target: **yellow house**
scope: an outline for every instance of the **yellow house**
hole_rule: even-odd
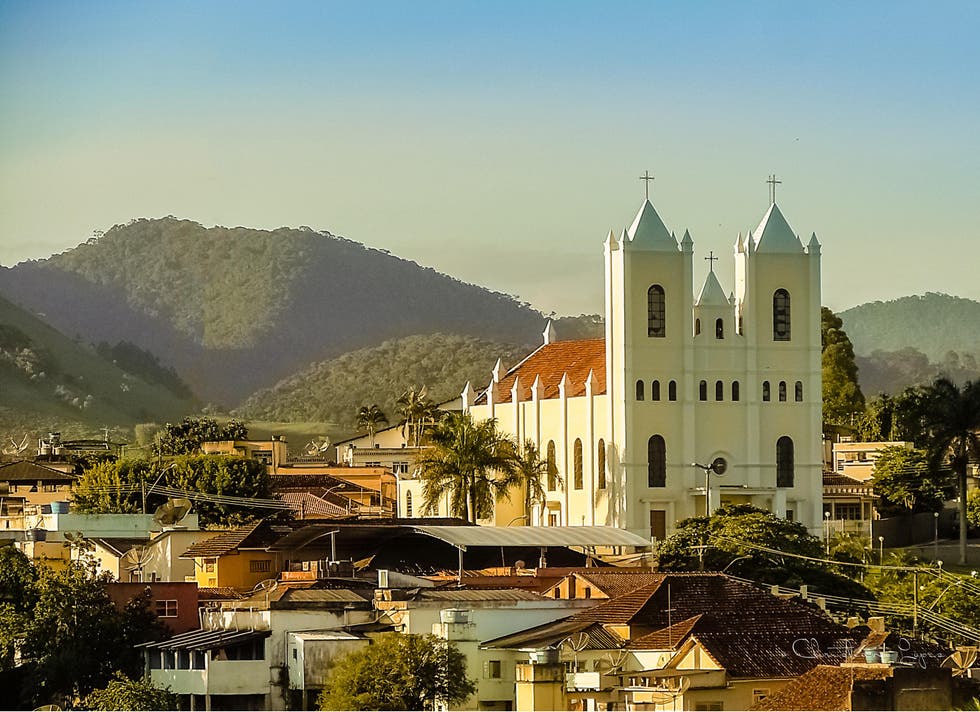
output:
[[[285,526],[285,531],[275,531],[281,527],[263,522],[238,528],[202,541],[188,548],[179,558],[194,559],[194,579],[200,588],[220,588],[251,589],[262,580],[278,578],[283,566],[282,555],[278,552],[270,552],[266,548],[290,528]]]

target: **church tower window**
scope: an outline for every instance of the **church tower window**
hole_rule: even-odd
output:
[[[645,396],[644,383],[642,380],[636,380],[636,401],[643,401]]]
[[[778,398],[780,402],[785,402],[787,399],[787,387],[785,381],[780,381],[778,388]]]
[[[677,401],[677,386],[676,381],[673,380],[668,383],[668,399],[671,401]]]
[[[698,317],[695,321],[695,336],[699,335],[701,332],[701,321]]]
[[[731,400],[736,402],[740,400],[740,385],[738,381],[733,381],[731,387]]]
[[[796,402],[803,402],[803,385],[802,381],[797,381],[795,384],[795,398]]]
[[[407,518],[413,518],[413,509],[412,492],[407,490],[405,497],[405,513]]]
[[[654,435],[648,439],[648,487],[666,487],[666,454],[665,441],[663,437],[659,435]]]
[[[654,284],[648,289],[648,336],[661,338],[666,336],[665,321],[665,293],[663,288],[659,285]]]
[[[787,290],[783,289],[779,289],[774,293],[773,300],[773,341],[790,341],[791,335],[791,317],[790,296]]]
[[[661,393],[660,384],[659,380],[655,380],[651,382],[651,401],[657,401],[661,400]]]
[[[724,397],[724,385],[722,381],[718,380],[715,385],[715,401],[722,401]]]
[[[603,439],[599,439],[597,447],[597,460],[598,482],[597,489],[606,489],[606,460],[605,443]]]
[[[573,465],[574,489],[579,490],[583,489],[583,447],[581,439],[577,438],[574,442],[573,449]]]
[[[762,399],[764,402],[768,402],[771,400],[770,389],[770,384],[768,381],[764,381],[762,385]]]
[[[718,318],[715,323],[716,339],[724,339],[724,321],[722,318]]]
[[[554,441],[550,440],[547,445],[546,455],[547,473],[547,489],[553,491],[557,489],[557,472],[555,445]]]
[[[794,445],[792,439],[787,436],[783,436],[778,439],[776,446],[776,487],[793,487],[795,478],[794,473]]]
[[[707,400],[707,383],[705,380],[701,380],[699,384],[699,398],[702,402]]]

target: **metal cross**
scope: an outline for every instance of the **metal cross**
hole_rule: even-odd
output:
[[[775,203],[776,185],[782,184],[782,181],[777,180],[775,174],[771,174],[766,182],[770,185],[770,197],[771,203]]]
[[[650,176],[648,171],[645,171],[644,176],[640,176],[639,179],[645,182],[645,197],[648,201],[649,197],[649,182],[655,180],[654,176]]]
[[[709,261],[709,268],[713,273],[713,262],[721,259],[713,256],[713,251],[709,251],[709,256],[704,258],[707,261]]]

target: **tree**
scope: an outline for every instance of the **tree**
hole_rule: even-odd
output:
[[[923,436],[921,420],[923,401],[923,392],[921,388],[910,387],[893,397],[883,393],[869,403],[859,426],[859,433],[863,440],[870,442],[893,441],[901,441],[920,442]]]
[[[543,504],[547,497],[547,493],[542,482],[547,476],[548,462],[540,457],[540,452],[532,440],[526,439],[522,448],[513,446],[511,476],[514,485],[523,488],[525,495],[525,511],[527,515],[535,504]]]
[[[968,521],[971,526],[976,528],[980,528],[980,489],[974,489],[969,493],[967,498],[968,504]]]
[[[931,461],[936,465],[945,460],[956,477],[959,500],[959,532],[960,564],[964,566],[967,562],[967,541],[968,527],[967,504],[967,470],[970,461],[980,459],[980,387],[980,380],[968,382],[961,389],[948,379],[940,378],[923,391],[922,424],[928,439],[927,446]]]
[[[369,407],[363,406],[358,410],[356,420],[357,427],[367,430],[370,437],[371,447],[374,447],[374,439],[378,426],[383,424],[387,425],[389,421],[387,417],[381,409],[375,403]]]
[[[932,512],[940,511],[953,490],[948,468],[936,468],[925,451],[900,447],[885,447],[875,461],[873,484],[875,494],[879,497],[878,512],[887,516],[907,513]]]
[[[416,447],[420,447],[425,426],[435,420],[438,411],[435,405],[427,396],[427,389],[424,385],[420,388],[412,387],[406,391],[398,398],[397,403],[403,422],[402,433],[408,443]]]
[[[213,418],[201,417],[203,418],[185,418],[178,424],[167,423],[158,435],[154,450],[158,455],[179,455],[195,453],[199,450],[203,442],[234,440],[243,440],[248,438],[247,426],[238,420],[231,420],[224,424],[220,424]]]
[[[864,412],[865,400],[858,383],[858,371],[855,361],[853,346],[843,327],[843,321],[825,306],[821,308],[821,335],[822,349],[823,413],[824,423],[849,424],[853,418]]]
[[[418,463],[426,508],[434,508],[444,495],[449,494],[450,513],[455,516],[465,517],[472,522],[491,515],[495,498],[509,496],[509,490],[514,486],[514,444],[498,431],[496,419],[475,422],[469,414],[450,413],[434,427],[430,437],[430,446],[419,456]]]
[[[85,469],[73,493],[73,508],[82,513],[137,513],[142,511],[142,489],[151,485],[159,472],[155,464],[147,460],[118,460],[99,462]]]
[[[824,558],[824,547],[819,539],[811,535],[802,524],[777,517],[770,512],[748,505],[724,505],[709,517],[694,517],[679,521],[676,531],[663,542],[658,553],[661,571],[715,570],[746,577],[761,583],[794,586],[808,584],[812,590],[840,595],[867,596],[867,591],[857,583],[833,570],[830,565],[795,557]],[[763,547],[773,551],[760,551],[757,547]]]
[[[388,633],[380,636],[371,644],[340,659],[329,673],[324,690],[319,699],[320,708],[326,710],[432,710],[438,702],[455,706],[463,703],[477,690],[474,681],[466,677],[466,658],[453,644],[431,635],[400,634]]]
[[[167,689],[161,689],[153,686],[147,678],[132,679],[117,671],[113,678],[105,687],[93,690],[81,701],[81,709],[90,710],[130,710],[134,711],[165,710],[178,710],[176,696]]]

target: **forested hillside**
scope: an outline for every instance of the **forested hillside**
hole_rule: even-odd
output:
[[[103,235],[49,259],[0,268],[0,289],[69,335],[78,335],[87,342],[127,342],[156,356],[164,368],[171,366],[198,396],[230,407],[258,388],[270,386],[312,363],[395,338],[424,333],[457,333],[517,343],[535,339],[545,324],[541,314],[509,296],[458,281],[434,270],[339,237],[305,228],[268,231],[245,228],[204,227],[194,222],[169,217],[115,226]]]
[[[355,412],[362,406],[378,404],[393,424],[398,421],[395,400],[410,387],[427,386],[429,398],[437,402],[457,397],[468,380],[478,389],[489,382],[492,368],[499,356],[508,368],[529,353],[529,348],[466,336],[436,334],[389,340],[379,346],[355,351],[334,359],[317,363],[268,389],[257,392],[236,411],[236,416],[248,420],[295,421],[317,421],[331,423],[335,428],[331,436],[342,436],[354,433]]]

